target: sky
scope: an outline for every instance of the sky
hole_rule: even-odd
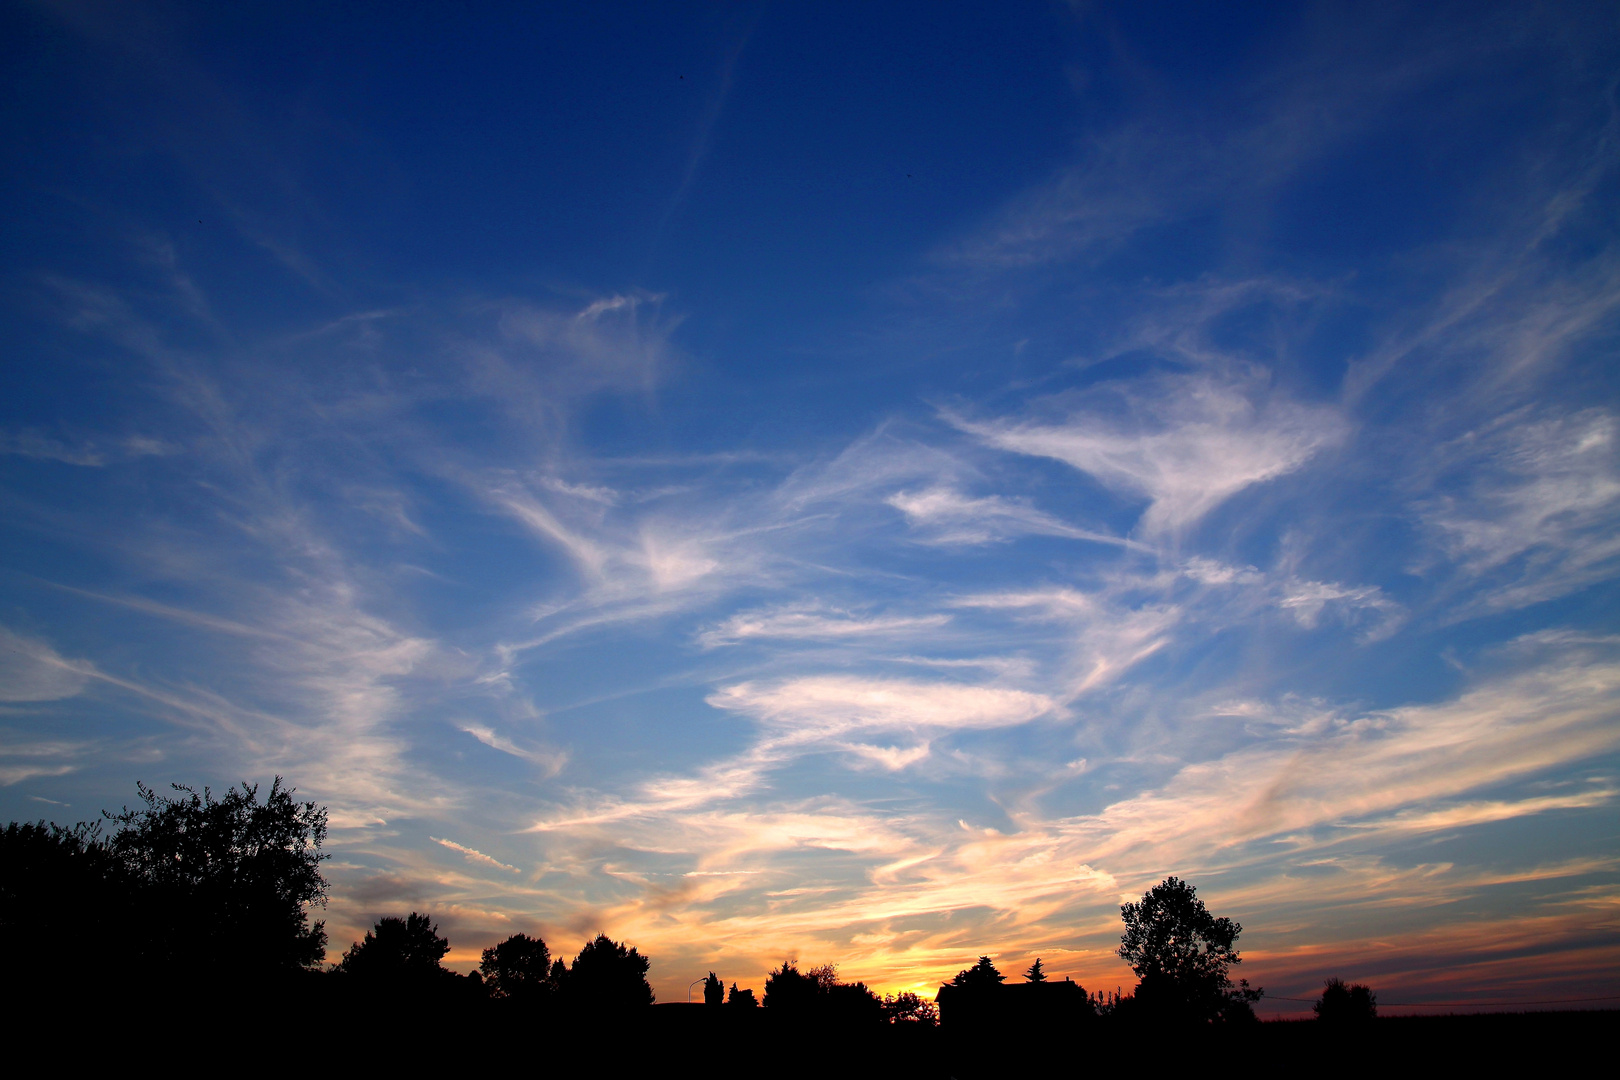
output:
[[[0,13],[0,814],[71,823],[135,801],[135,785],[288,782],[329,809],[330,960],[381,916],[429,911],[463,972],[509,933],[539,933],[564,957],[599,930],[649,953],[658,1000],[681,1000],[707,971],[756,990],[780,962],[827,963],[881,991],[931,990],[983,952],[1014,978],[1034,961],[1093,990],[1129,989],[1117,907],[1172,873],[1242,926],[1240,975],[1267,989],[1262,1015],[1298,1014],[1330,975],[1371,984],[1385,1003],[1562,1001],[1620,995],[1620,18],[1613,4],[345,4],[10,3]]]

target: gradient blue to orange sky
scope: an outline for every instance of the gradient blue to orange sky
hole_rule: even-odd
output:
[[[930,990],[981,953],[1109,990],[1133,981],[1116,956],[1119,903],[1174,872],[1244,927],[1242,974],[1269,991],[1263,1015],[1301,1011],[1328,975],[1371,983],[1385,1002],[1542,1000],[1620,995],[1620,7],[1475,1],[1455,4],[346,4],[8,3],[0,12],[4,209],[0,221],[0,809],[10,819],[78,820],[134,800],[135,781],[224,785],[279,775],[331,809],[332,959],[380,915],[430,911],[466,971],[484,946],[524,930],[569,956],[598,929],[649,952],[661,1001],[710,970],[750,987],[783,958],[832,963],[881,990]]]

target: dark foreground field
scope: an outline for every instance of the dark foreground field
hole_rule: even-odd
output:
[[[1495,1074],[1509,1069],[1587,1075],[1595,1062],[1611,1061],[1620,1027],[1620,1011],[1511,1013],[1381,1018],[1359,1028],[1332,1030],[1315,1021],[1272,1021],[1241,1030],[1184,1032],[1090,1020],[1060,1030],[955,1032],[948,1028],[896,1024],[853,1031],[756,1010],[677,1004],[655,1005],[634,1019],[607,1024],[591,1017],[505,1008],[501,1002],[425,1001],[418,997],[358,1001],[327,993],[255,993],[251,987],[222,987],[112,995],[62,1008],[25,994],[11,1003],[8,1042],[13,1051],[40,1051],[60,1069],[88,1066],[148,1071],[249,1074],[645,1077],[814,1077],[831,1080],[853,1077],[1034,1077],[1279,1074],[1347,1076]]]

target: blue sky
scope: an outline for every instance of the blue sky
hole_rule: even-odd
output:
[[[332,955],[380,915],[432,911],[464,967],[509,932],[539,932],[564,954],[599,929],[641,946],[663,1001],[712,968],[747,986],[784,957],[832,963],[882,989],[928,988],[987,951],[1009,972],[1034,960],[1095,988],[1131,982],[1114,955],[1120,902],[1173,872],[1245,927],[1243,973],[1278,996],[1309,996],[1327,975],[1370,981],[1387,1001],[1521,1000],[1619,993],[1620,396],[1617,385],[1620,21],[1611,5],[566,5],[469,13],[458,5],[47,4],[6,8],[0,299],[0,811],[72,821],[131,800],[135,781],[225,785],[279,774],[331,808]]]

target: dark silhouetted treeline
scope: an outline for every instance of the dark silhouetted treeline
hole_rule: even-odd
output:
[[[784,962],[766,976],[761,996],[712,970],[703,979],[702,1003],[657,1004],[648,976],[654,962],[633,946],[598,934],[567,961],[539,937],[519,933],[483,950],[478,970],[463,976],[442,966],[451,946],[428,913],[384,917],[328,965],[324,924],[310,915],[325,904],[325,809],[296,799],[278,776],[265,794],[245,784],[220,796],[179,786],[167,797],[138,784],[140,806],[71,827],[15,822],[0,833],[0,938],[8,948],[5,1015],[15,1045],[33,1044],[66,1060],[262,1066],[316,1056],[330,1068],[404,1069],[585,1067],[595,1075],[713,1075],[719,1063],[778,1075],[997,1076],[1043,1072],[1066,1074],[1173,1060],[1306,1062],[1324,1072],[1419,1063],[1454,1065],[1487,1046],[1496,1052],[1534,1040],[1544,1060],[1608,1036],[1615,1013],[1530,1014],[1514,1018],[1380,1018],[1371,988],[1327,979],[1312,1021],[1260,1024],[1252,1007],[1264,992],[1231,980],[1241,925],[1208,912],[1193,886],[1172,876],[1122,908],[1121,956],[1139,977],[1133,992],[1102,995],[1048,974],[1039,957],[1012,983],[986,954],[964,968],[931,999],[910,993],[880,997],[864,983],[840,981],[836,966]]]
[[[309,802],[297,802],[278,776],[261,802],[257,787],[243,786],[215,799],[211,791],[176,787],[177,797],[164,797],[138,784],[141,806],[68,828],[46,823],[10,824],[0,836],[0,932],[11,947],[11,963],[31,972],[44,985],[89,986],[117,971],[159,978],[253,977],[312,968],[325,957],[326,935],[323,922],[310,920],[309,909],[325,905],[326,883],[320,872],[327,812]]]

